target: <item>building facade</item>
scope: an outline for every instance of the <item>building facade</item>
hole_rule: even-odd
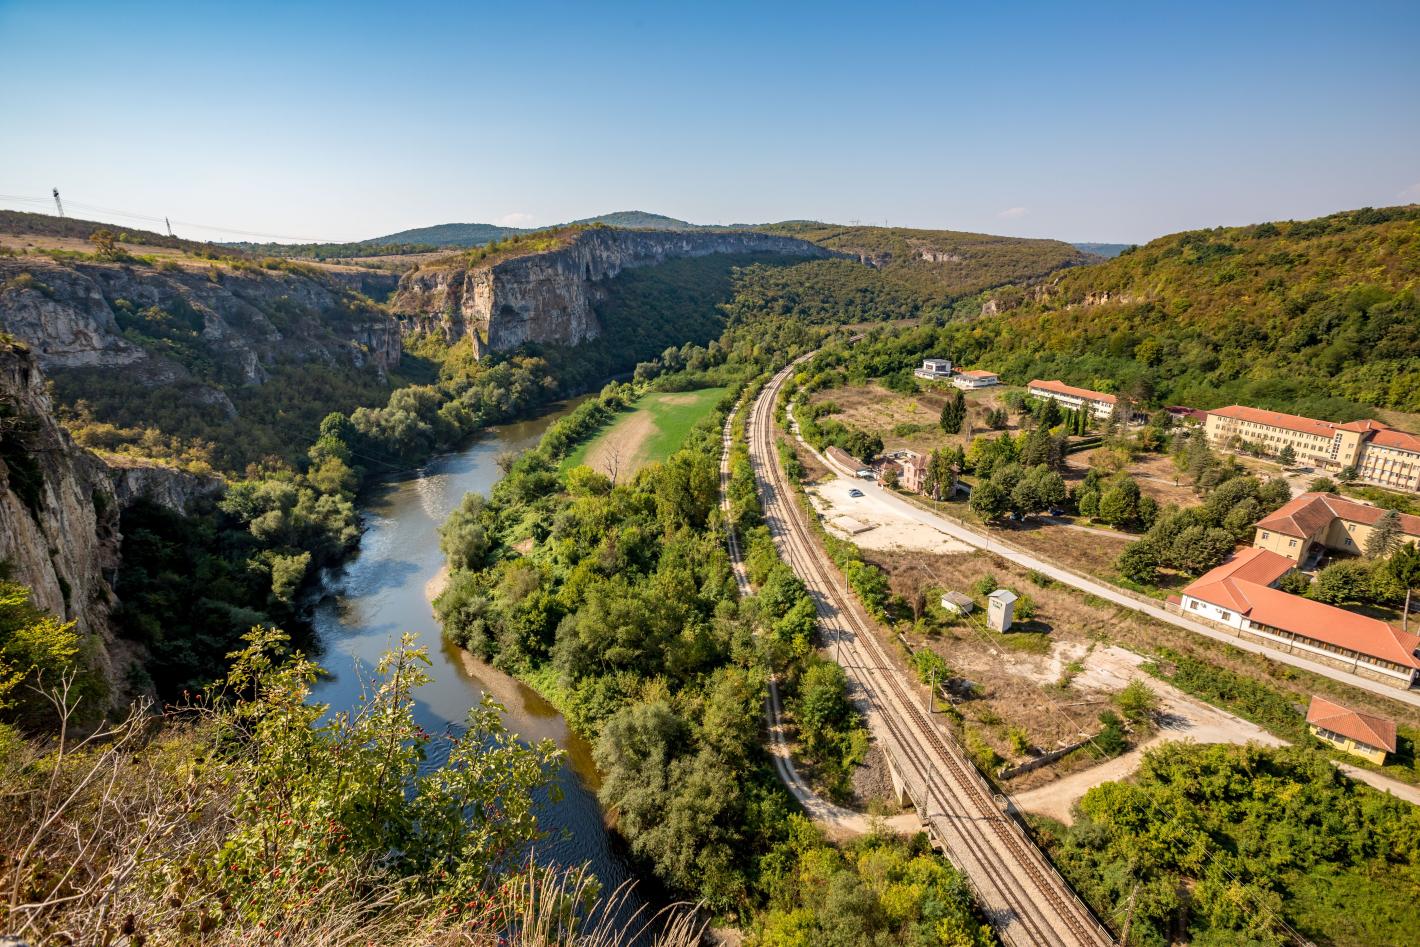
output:
[[[1331,472],[1353,467],[1360,480],[1398,490],[1420,492],[1420,437],[1395,429],[1381,421],[1363,420],[1340,424],[1239,405],[1233,405],[1208,412],[1205,429],[1210,442],[1217,446],[1233,448],[1251,444],[1274,456],[1289,446],[1299,461]]]
[[[1295,498],[1256,524],[1253,546],[1287,557],[1300,566],[1309,566],[1328,551],[1354,555],[1364,553],[1377,524],[1387,511],[1329,493],[1306,493]],[[1414,542],[1420,545],[1420,517],[1406,514],[1398,514],[1399,543]]]
[[[921,378],[932,380],[943,380],[951,378],[953,374],[953,367],[950,359],[940,358],[929,358],[924,360],[921,366],[914,370],[914,375]]]
[[[1294,567],[1294,561],[1264,549],[1246,549],[1183,589],[1177,607],[1180,614],[1232,628],[1243,637],[1396,687],[1409,688],[1420,679],[1420,636],[1403,632],[1387,623],[1279,590],[1274,586]]]
[[[1377,765],[1384,765],[1387,755],[1396,751],[1397,746],[1395,721],[1374,715],[1355,711],[1318,696],[1312,696],[1306,719],[1310,732],[1317,738],[1338,749],[1367,760]]]
[[[1118,400],[1115,395],[1067,385],[1057,380],[1037,380],[1030,381],[1027,389],[1029,394],[1034,397],[1056,401],[1065,408],[1087,411],[1096,418],[1105,419],[1113,416],[1117,408]]]
[[[956,374],[953,379],[953,384],[958,388],[966,390],[991,387],[999,384],[999,376],[995,373],[983,370],[965,370]]]

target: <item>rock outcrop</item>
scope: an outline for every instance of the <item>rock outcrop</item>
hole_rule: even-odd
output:
[[[451,265],[425,267],[405,274],[389,305],[402,318],[407,331],[437,335],[452,343],[470,335],[478,354],[515,349],[527,343],[573,345],[593,339],[603,332],[594,311],[602,282],[627,269],[660,263],[670,259],[718,254],[777,254],[818,259],[832,255],[828,250],[803,240],[751,232],[693,232],[637,231],[595,227],[576,234],[564,247],[505,260],[483,267]]]
[[[41,368],[50,373],[74,369],[121,369],[125,377],[152,386],[187,382],[207,389],[210,400],[226,400],[223,385],[258,385],[267,380],[269,367],[279,362],[372,365],[382,372],[399,365],[402,338],[396,321],[345,286],[360,280],[312,270],[220,265],[72,262],[31,255],[0,259],[0,327],[29,345]],[[173,352],[175,338],[197,355],[186,360]]]
[[[100,642],[93,652],[116,697],[132,657],[112,633],[109,616],[114,600],[111,587],[119,562],[119,505],[107,466],[92,453],[76,445],[56,421],[42,374],[32,356],[22,345],[0,338],[0,559],[10,580],[30,587],[34,605],[68,621],[75,621],[83,634]]]

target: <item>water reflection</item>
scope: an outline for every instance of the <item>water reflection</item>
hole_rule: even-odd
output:
[[[313,623],[324,647],[322,663],[332,674],[317,685],[313,698],[336,709],[357,707],[365,680],[382,653],[408,631],[430,650],[432,682],[417,693],[416,718],[431,733],[458,727],[486,692],[505,706],[508,729],[528,740],[553,739],[566,753],[559,777],[564,799],[555,805],[543,799],[539,818],[550,837],[538,846],[538,860],[568,865],[589,863],[607,891],[631,877],[628,866],[611,846],[595,796],[597,780],[588,745],[570,732],[554,708],[522,683],[478,661],[443,639],[428,602],[428,587],[444,566],[436,530],[469,491],[486,494],[502,473],[496,461],[503,454],[532,448],[550,423],[574,406],[576,401],[540,418],[492,429],[462,450],[436,459],[418,474],[387,482],[371,492],[362,511],[366,528],[358,555],[328,577],[324,594],[314,609]]]

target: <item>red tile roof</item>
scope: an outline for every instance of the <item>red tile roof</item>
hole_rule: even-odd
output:
[[[1225,418],[1250,422],[1329,438],[1333,437],[1338,425],[1329,422],[1240,405],[1233,405],[1209,411],[1209,414]]]
[[[1312,696],[1306,719],[1308,724],[1313,724],[1344,736],[1371,747],[1383,749],[1392,753],[1396,750],[1396,725],[1394,721],[1374,715],[1354,711],[1319,696]]]
[[[1245,614],[1249,607],[1249,600],[1236,583],[1240,581],[1266,586],[1278,580],[1296,566],[1292,560],[1267,550],[1256,548],[1248,548],[1240,552],[1228,561],[1206,573],[1183,590],[1185,594]]]
[[[1420,454],[1420,437],[1409,433],[1389,428],[1385,428],[1375,432],[1370,439],[1370,443],[1380,446],[1403,450]]]
[[[1256,528],[1277,532],[1284,535],[1307,539],[1328,527],[1336,519],[1373,526],[1387,511],[1376,507],[1352,501],[1330,493],[1313,492],[1300,495],[1257,523]],[[1401,529],[1408,534],[1420,537],[1420,516],[1399,513]]]
[[[1420,658],[1415,654],[1420,647],[1420,636],[1403,632],[1384,622],[1272,588],[1267,584],[1281,577],[1294,563],[1267,550],[1248,549],[1206,574],[1183,590],[1183,594],[1238,613],[1253,622],[1409,668],[1420,669]]]
[[[982,370],[964,370],[957,373],[963,376],[975,378],[998,377],[998,373]]]
[[[1384,422],[1372,418],[1340,424],[1240,405],[1232,405],[1207,412],[1220,417],[1251,422],[1332,439],[1338,430],[1359,433],[1367,443],[1420,453],[1420,436],[1397,430]]]
[[[1048,391],[1088,400],[1098,401],[1109,404],[1115,404],[1117,399],[1114,395],[1068,385],[1058,380],[1037,380],[1030,381],[1028,388],[1033,389],[1037,388]]]

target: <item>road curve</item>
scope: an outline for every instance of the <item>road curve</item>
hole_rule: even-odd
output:
[[[823,640],[832,644],[853,685],[872,703],[883,726],[877,736],[916,805],[920,817],[969,880],[985,914],[1005,944],[1056,947],[1097,947],[1115,942],[1004,808],[947,730],[919,706],[908,683],[879,640],[874,624],[841,585],[842,579],[821,548],[780,464],[774,436],[774,401],[797,361],[779,372],[758,395],[749,420],[749,447],[766,521],[780,554],[807,586],[817,606]]]

